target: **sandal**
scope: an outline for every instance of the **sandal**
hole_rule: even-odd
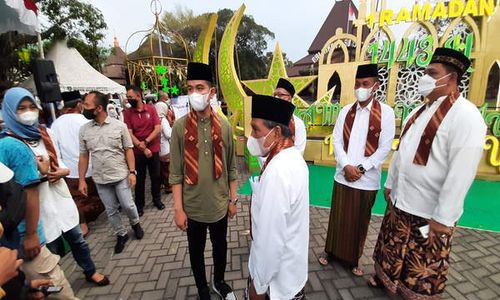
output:
[[[110,284],[109,278],[107,276],[103,275],[103,277],[100,281],[96,281],[92,278],[93,274],[92,276],[86,277],[86,281],[90,283],[92,283],[98,286],[103,287],[101,286],[106,286]]]
[[[318,262],[323,266],[327,266],[329,263],[328,256],[326,255],[320,255],[318,259]]]
[[[384,288],[384,286],[380,279],[375,275],[372,275],[367,282],[367,284],[369,287],[376,288]]]
[[[364,275],[364,271],[360,268],[358,267],[354,267],[351,271],[354,275],[358,277],[362,277]]]

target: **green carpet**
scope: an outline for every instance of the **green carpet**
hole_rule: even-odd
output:
[[[500,182],[494,182],[479,180],[475,180],[465,200],[464,213],[459,221],[459,226],[500,232],[500,219],[497,214],[500,212],[500,201],[498,201],[500,193]],[[333,185],[333,180],[335,172],[335,168],[315,165],[309,165],[310,179],[310,204],[313,206],[325,207],[330,208]],[[386,206],[382,190],[380,190],[377,196],[376,202],[371,212],[376,215],[383,215],[385,211]],[[243,195],[251,195],[251,188],[248,181],[240,188],[239,193]],[[385,182],[387,174],[383,171],[382,178],[382,182]]]

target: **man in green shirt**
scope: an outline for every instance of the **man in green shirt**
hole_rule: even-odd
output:
[[[204,256],[207,229],[209,229],[213,250],[214,272],[214,280],[212,286],[215,292],[225,299],[236,299],[232,289],[224,282],[224,274],[226,266],[227,246],[227,218],[233,218],[237,211],[237,177],[232,129],[229,123],[214,112],[209,104],[211,98],[216,94],[211,69],[208,65],[199,63],[189,63],[188,68],[187,81],[189,100],[191,109],[188,114],[174,123],[172,130],[170,159],[171,157],[169,182],[172,186],[175,212],[175,221],[179,229],[187,232],[191,266],[197,287],[200,300],[210,299],[210,291],[207,283]]]

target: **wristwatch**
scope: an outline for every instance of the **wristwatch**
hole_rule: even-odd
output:
[[[131,171],[129,171],[130,174],[137,175],[137,171],[135,170]]]
[[[230,200],[229,199],[229,203],[236,206],[239,200],[237,197],[236,199]]]
[[[363,166],[364,165],[360,164],[357,166],[357,169],[363,174],[365,174],[366,170]]]

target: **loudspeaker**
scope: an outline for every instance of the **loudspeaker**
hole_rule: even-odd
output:
[[[61,101],[62,99],[61,93],[53,61],[49,60],[41,59],[36,59],[33,63],[33,74],[38,96],[42,102],[54,102]]]

